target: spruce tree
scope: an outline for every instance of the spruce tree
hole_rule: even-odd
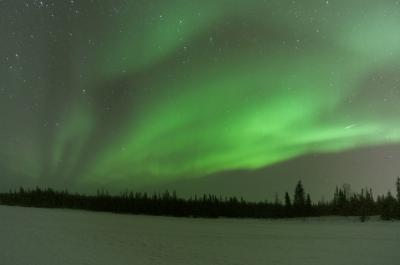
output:
[[[382,210],[381,214],[381,218],[384,220],[390,220],[396,218],[396,200],[389,191],[386,196],[383,200]]]
[[[291,202],[290,196],[288,192],[286,192],[285,195],[285,204],[286,208],[291,208],[292,205]]]
[[[305,196],[305,192],[301,181],[299,181],[296,186],[295,191],[293,205],[295,209],[297,215],[302,216],[304,215],[305,204],[306,200]]]
[[[274,202],[275,206],[277,206],[281,205],[281,201],[280,201],[278,193],[275,193],[275,198]]]
[[[396,218],[399,219],[400,219],[400,177],[398,177],[396,182],[397,198],[397,214]]]
[[[311,215],[312,213],[312,203],[311,199],[310,194],[307,194],[305,207],[306,211],[307,216],[308,215]]]
[[[292,205],[290,197],[288,192],[286,192],[285,195],[285,216],[287,217],[291,217],[293,216],[292,209]]]

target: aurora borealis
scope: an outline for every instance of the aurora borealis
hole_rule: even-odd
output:
[[[370,1],[354,0],[307,1],[267,0],[208,0],[196,1],[172,0],[36,1],[2,0],[0,4],[0,77],[0,172],[11,184],[37,183],[64,187],[130,185],[136,186],[156,184],[179,179],[191,179],[229,170],[254,170],[308,154],[340,152],[362,147],[400,144],[400,2],[395,0]]]

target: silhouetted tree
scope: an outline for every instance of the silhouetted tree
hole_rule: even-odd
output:
[[[398,203],[400,203],[400,177],[398,177],[396,181],[397,198]]]
[[[280,201],[278,193],[275,193],[275,197],[274,202],[275,205],[280,205],[281,203],[281,201]]]
[[[389,191],[386,196],[382,201],[381,218],[385,220],[390,220],[396,218],[396,200]]]
[[[305,196],[305,192],[301,181],[299,181],[296,186],[295,191],[293,205],[295,211],[297,216],[302,216],[304,215],[306,199]]]
[[[399,219],[400,219],[400,177],[398,177],[396,181],[396,185],[397,197],[397,211],[396,218]]]
[[[306,199],[305,207],[305,211],[306,215],[311,216],[312,214],[312,203],[310,194],[307,194]]]
[[[285,207],[289,209],[290,209],[292,205],[289,193],[287,191],[285,194]]]
[[[292,212],[292,205],[289,193],[287,191],[285,194],[285,216],[290,217],[293,215]]]
[[[360,220],[365,221],[370,215],[379,214],[385,220],[400,218],[400,201],[389,192],[386,196],[378,196],[375,202],[371,189],[362,189],[360,193],[350,193],[349,187],[344,185],[340,188],[336,187],[333,200],[329,202],[321,201],[316,204],[312,203],[310,194],[306,195],[301,180],[296,184],[293,202],[286,191],[283,205],[277,194],[274,202],[248,202],[242,198],[230,197],[223,198],[210,194],[205,194],[201,196],[194,195],[194,198],[185,199],[178,197],[175,191],[171,193],[167,191],[151,195],[127,190],[117,196],[109,194],[107,190],[101,189],[93,196],[70,193],[66,190],[62,191],[56,191],[52,189],[41,189],[37,187],[33,189],[21,188],[17,190],[11,190],[7,193],[0,193],[0,204],[17,205],[29,207],[67,208],[122,213],[177,216],[198,217],[208,217],[213,218],[221,216],[226,217],[278,218],[291,217],[333,215],[355,215],[360,216]],[[400,180],[396,179],[397,196],[399,196]]]

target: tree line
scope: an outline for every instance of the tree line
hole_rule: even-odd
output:
[[[373,215],[378,215],[385,220],[400,219],[400,178],[397,178],[396,185],[397,196],[395,198],[390,191],[385,195],[374,197],[371,189],[366,188],[357,193],[352,192],[349,185],[345,185],[336,188],[331,201],[319,201],[315,204],[311,199],[310,194],[306,193],[301,180],[296,185],[292,196],[286,191],[283,203],[277,195],[274,201],[248,202],[242,198],[232,197],[225,197],[207,194],[186,199],[178,197],[176,193],[167,191],[161,194],[151,194],[136,192],[124,192],[119,195],[111,195],[105,190],[98,191],[96,195],[73,194],[66,190],[58,191],[51,189],[42,189],[38,187],[34,189],[20,189],[0,194],[0,204],[31,207],[58,208],[81,209],[95,211],[101,211],[118,213],[156,215],[183,217],[206,217],[210,218],[223,217],[248,218],[285,218],[335,215],[340,216],[359,216],[362,221]]]

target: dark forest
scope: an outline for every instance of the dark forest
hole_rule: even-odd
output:
[[[196,217],[215,218],[219,217],[242,218],[287,218],[321,216],[359,216],[361,221],[366,221],[371,216],[378,215],[384,220],[400,219],[400,178],[396,179],[396,198],[390,191],[385,195],[374,197],[372,189],[366,188],[357,193],[352,192],[349,185],[345,185],[336,188],[332,200],[313,202],[310,194],[306,193],[305,189],[301,181],[296,184],[293,196],[286,192],[282,201],[277,194],[274,201],[250,202],[242,198],[232,197],[225,197],[207,194],[186,199],[178,197],[176,193],[167,191],[161,194],[154,194],[150,195],[146,193],[124,192],[119,195],[111,195],[105,190],[97,191],[97,195],[92,196],[73,193],[66,191],[56,191],[50,188],[42,189],[38,187],[34,189],[27,189],[21,188],[17,191],[12,191],[0,194],[0,204],[30,207],[57,208],[80,209],[94,211],[99,211],[128,214],[138,214],[183,217]]]

